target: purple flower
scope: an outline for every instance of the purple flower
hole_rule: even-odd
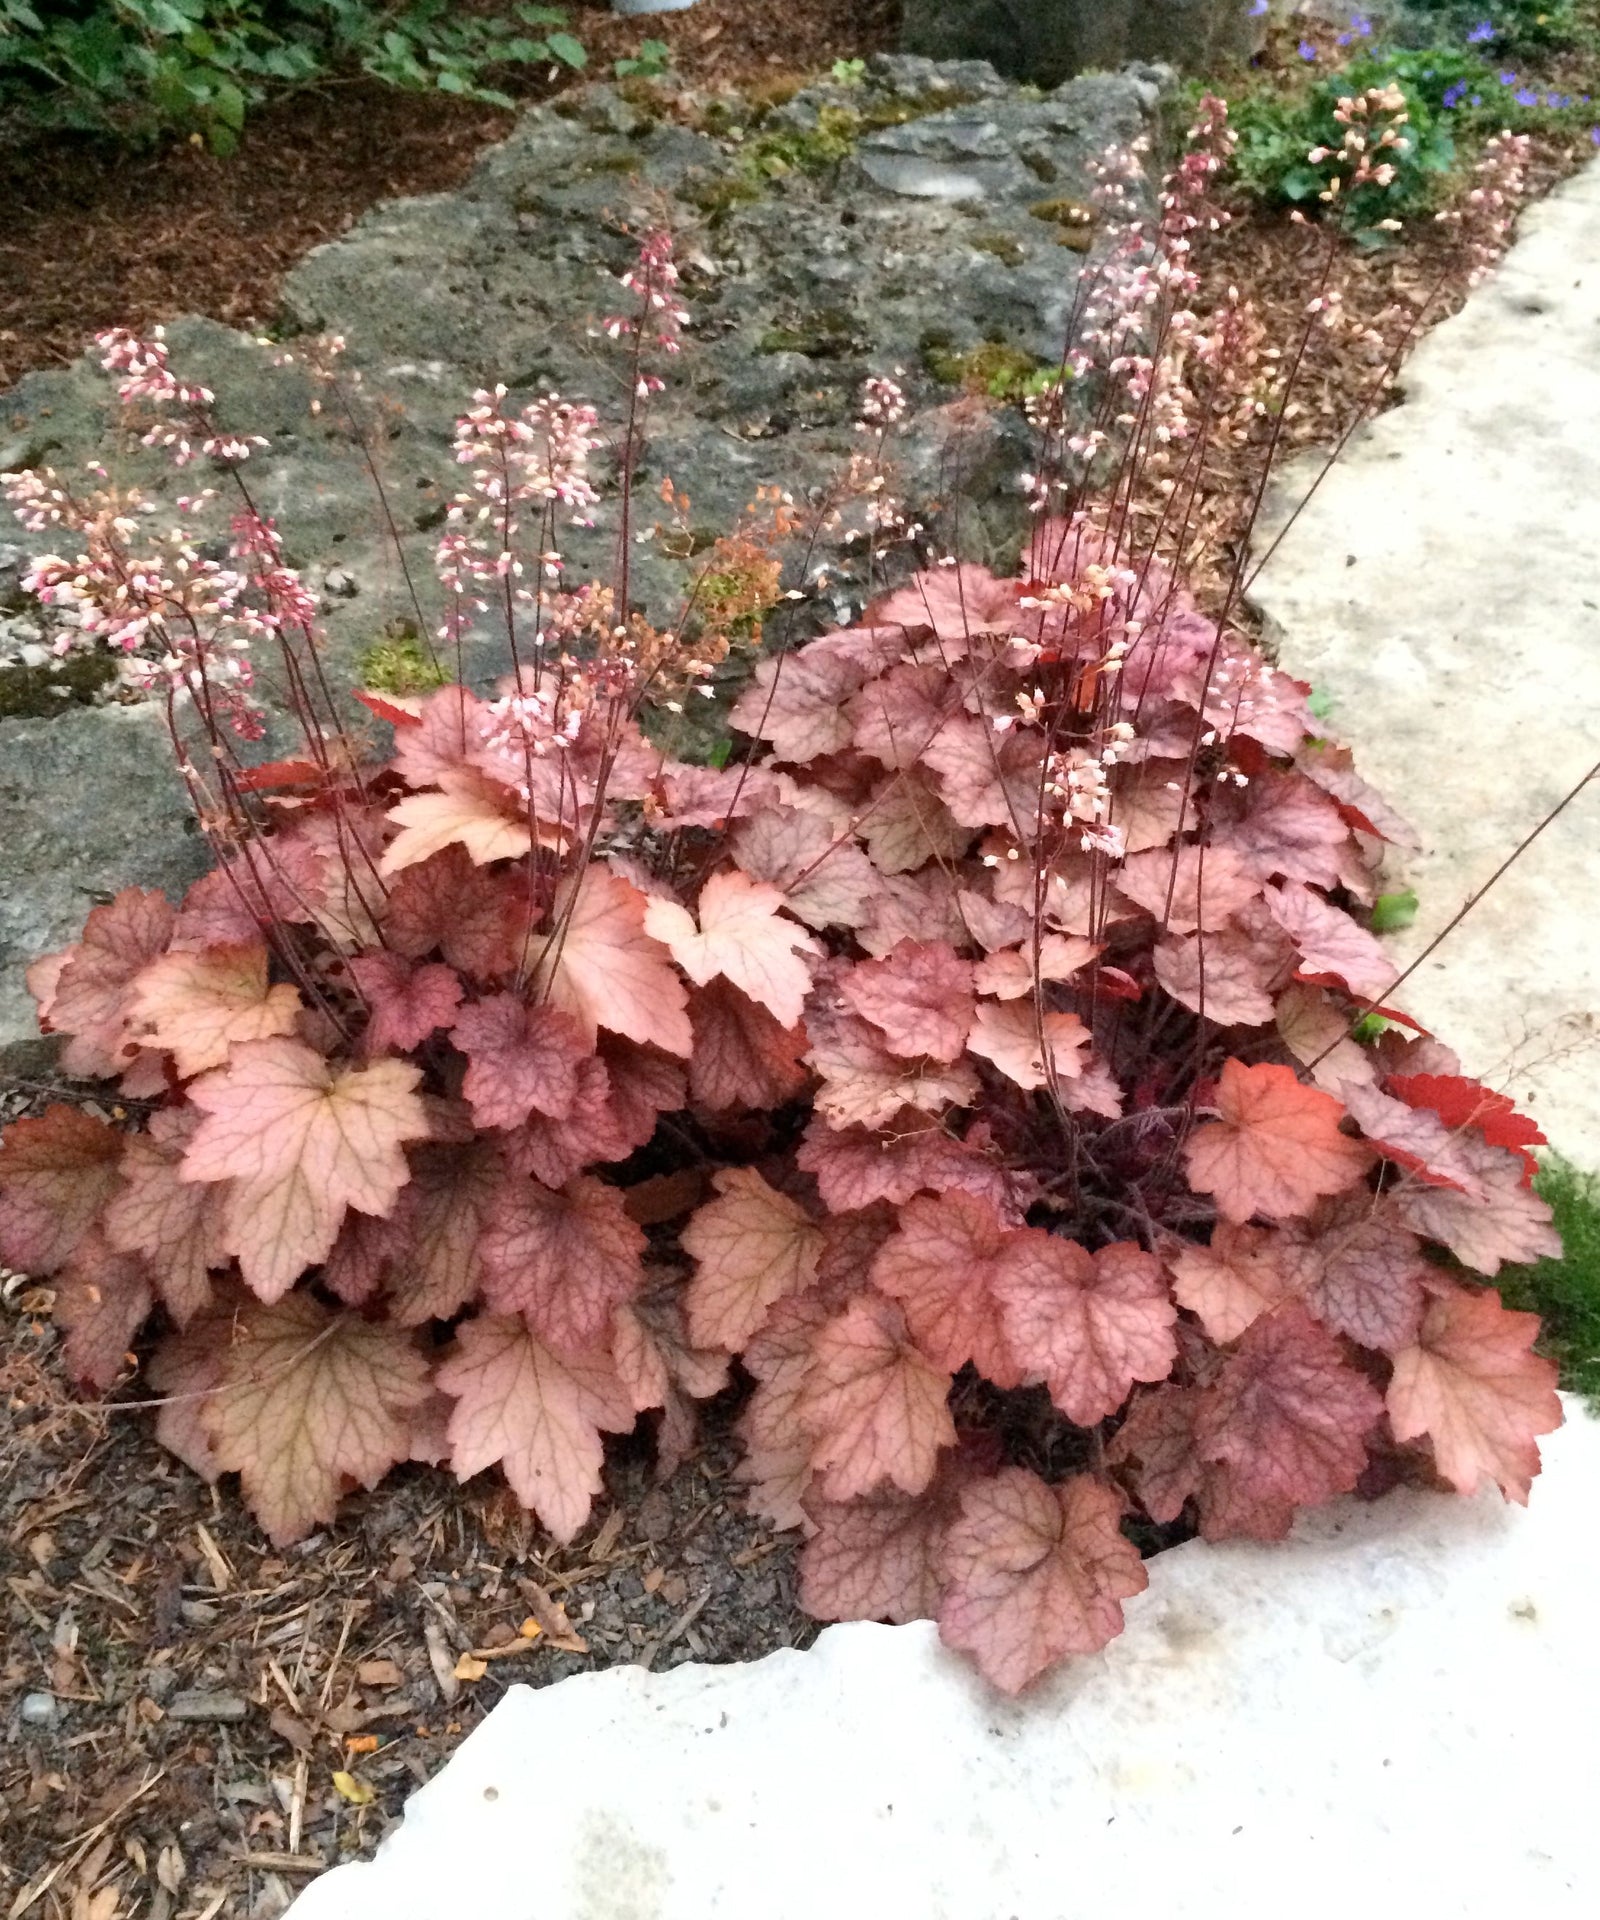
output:
[[[1497,37],[1498,31],[1490,20],[1485,19],[1470,30],[1466,37],[1467,44],[1472,45],[1485,43]]]
[[[1600,126],[1593,126],[1590,131],[1591,142],[1598,147],[1600,147]]]
[[[1297,49],[1300,59],[1309,62],[1315,62],[1318,57],[1317,49],[1312,43],[1303,39],[1299,44]]]
[[[1269,0],[1254,0],[1249,10],[1249,17],[1258,17],[1268,12]]]
[[[1532,89],[1524,87],[1517,90],[1514,97],[1517,104],[1530,107],[1538,105],[1541,97]]]
[[[1441,104],[1446,109],[1454,109],[1466,94],[1468,82],[1460,81],[1447,88],[1442,95]]]
[[[1510,87],[1517,84],[1518,76],[1513,70],[1502,70],[1497,76],[1499,83],[1504,87]]]

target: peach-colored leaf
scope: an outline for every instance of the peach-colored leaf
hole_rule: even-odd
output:
[[[206,1422],[210,1401],[219,1385],[232,1341],[234,1318],[245,1296],[240,1289],[229,1289],[231,1297],[217,1301],[182,1330],[168,1335],[155,1347],[145,1371],[145,1383],[159,1397],[155,1431],[157,1440],[205,1481],[215,1483],[221,1472]]]
[[[179,1075],[185,1078],[225,1063],[233,1044],[291,1033],[303,1005],[296,987],[289,984],[268,985],[268,952],[263,942],[255,942],[168,953],[150,963],[135,977],[130,992],[130,1028],[140,1042],[173,1052]]]
[[[952,1376],[930,1365],[911,1340],[900,1307],[881,1296],[866,1293],[818,1331],[813,1342],[813,1365],[797,1407],[797,1418],[813,1440],[812,1463],[827,1499],[837,1501],[869,1493],[889,1481],[910,1494],[922,1492],[933,1478],[941,1448],[954,1444],[957,1435],[946,1403]]]
[[[104,1223],[108,1241],[120,1251],[143,1254],[164,1304],[180,1329],[208,1307],[213,1297],[209,1271],[227,1265],[226,1190],[223,1185],[189,1182],[180,1177],[183,1158],[201,1117],[197,1109],[187,1105],[154,1111],[146,1133],[129,1136],[120,1169],[124,1183],[107,1206]]]
[[[720,1169],[713,1177],[718,1197],[697,1210],[681,1233],[681,1246],[697,1264],[685,1298],[691,1336],[701,1347],[722,1347],[733,1353],[742,1349],[778,1298],[807,1289],[816,1278],[824,1232],[794,1200],[772,1188],[753,1168]]]
[[[799,1021],[811,978],[806,956],[821,954],[819,943],[792,921],[779,917],[785,896],[776,888],[735,869],[713,875],[704,885],[698,902],[699,928],[678,903],[654,897],[645,905],[645,931],[665,945],[692,981],[701,986],[717,976],[725,979],[763,1006],[786,1028]]]
[[[1084,1061],[1081,1050],[1088,1045],[1091,1035],[1076,1013],[1046,1011],[1042,1017],[1043,1045],[1040,1036],[1040,1019],[1032,997],[999,1002],[984,1000],[977,1002],[975,1023],[967,1044],[970,1051],[988,1060],[1025,1092],[1047,1085],[1046,1052],[1058,1079],[1071,1079],[1082,1073]]]
[[[731,723],[745,733],[772,743],[776,759],[801,764],[849,745],[853,728],[845,703],[867,678],[865,665],[834,650],[806,647],[758,662],[752,684],[739,697],[730,714]]]
[[[295,1293],[270,1305],[253,1302],[236,1316],[216,1396],[206,1402],[203,1417],[220,1471],[239,1471],[245,1498],[274,1544],[287,1545],[333,1519],[343,1485],[350,1479],[370,1488],[411,1451],[411,1412],[430,1397],[427,1363],[409,1335],[349,1312],[332,1313],[307,1293]]]
[[[392,1215],[382,1223],[389,1246],[387,1311],[398,1326],[417,1326],[433,1319],[448,1319],[477,1296],[483,1276],[477,1246],[506,1173],[492,1141],[483,1138],[463,1143],[429,1142],[412,1151],[413,1177],[401,1193]]]
[[[448,1426],[453,1470],[461,1481],[499,1462],[512,1490],[562,1544],[570,1542],[583,1527],[601,1483],[602,1431],[625,1432],[634,1424],[634,1409],[607,1353],[596,1348],[559,1356],[538,1339],[521,1317],[479,1316],[459,1328],[456,1345],[436,1371],[436,1385],[456,1401]]]
[[[1161,1380],[1170,1372],[1177,1352],[1173,1331],[1176,1314],[1160,1262],[1129,1242],[1113,1243],[1092,1256],[1079,1244],[1041,1229],[1028,1228],[1011,1235],[993,1284],[1008,1346],[1028,1375],[1045,1380],[1054,1403],[1078,1425],[1092,1425],[1122,1406],[1135,1382]]]
[[[618,1306],[614,1319],[612,1349],[615,1365],[636,1411],[659,1407],[662,1413],[656,1429],[657,1467],[664,1476],[676,1471],[694,1442],[696,1415],[693,1402],[720,1393],[728,1384],[732,1357],[724,1350],[696,1345],[688,1327],[683,1286],[670,1280]]]
[[[515,806],[508,792],[467,767],[439,774],[440,790],[407,795],[390,809],[388,817],[400,830],[385,851],[378,866],[383,875],[397,874],[452,845],[460,845],[478,866],[528,853],[533,843],[525,811]]]
[[[1064,981],[1072,978],[1100,954],[1098,944],[1078,936],[1069,936],[1047,933],[1039,943],[1036,968],[1032,942],[991,952],[973,969],[973,981],[978,993],[1006,1001],[1017,999],[1031,992],[1038,980]]]
[[[539,963],[551,1005],[574,1018],[588,1039],[600,1028],[681,1057],[689,1057],[693,1044],[684,985],[672,967],[667,950],[646,931],[646,897],[608,868],[591,864],[577,884],[569,884],[557,904],[557,932],[544,947]]]
[[[1052,1487],[1021,1467],[1008,1467],[962,1491],[959,1516],[946,1537],[943,1553],[946,1588],[938,1616],[941,1638],[950,1646],[971,1652],[987,1679],[1012,1695],[1069,1655],[1095,1653],[1123,1629],[1122,1600],[1142,1591],[1149,1582],[1137,1550],[1120,1532],[1120,1499],[1111,1488],[1081,1474]]]
[[[755,881],[771,884],[783,892],[788,910],[812,928],[860,926],[880,879],[872,864],[847,835],[842,839],[828,819],[790,807],[771,807],[742,822],[733,836],[733,853],[740,869]]]
[[[63,1265],[117,1186],[125,1136],[80,1108],[54,1102],[40,1115],[17,1120],[0,1135],[0,1263],[35,1276],[49,1275]]]
[[[1486,1480],[1498,1484],[1506,1498],[1526,1505],[1533,1476],[1541,1469],[1537,1438],[1563,1423],[1554,1364],[1530,1351],[1540,1329],[1537,1315],[1505,1310],[1496,1291],[1452,1288],[1429,1299],[1416,1344],[1397,1351],[1386,1403],[1397,1440],[1428,1436],[1441,1474],[1464,1495],[1474,1493]]]
[[[987,1380],[1004,1389],[1020,1385],[1024,1375],[1006,1335],[994,1289],[1010,1236],[989,1199],[957,1191],[937,1196],[914,1196],[901,1208],[895,1234],[885,1242],[872,1264],[872,1284],[901,1304],[914,1339],[931,1362],[954,1373],[970,1361]]]
[[[397,1059],[382,1059],[362,1068],[337,1069],[311,1048],[287,1037],[237,1045],[227,1066],[194,1082],[189,1094],[204,1116],[184,1158],[182,1178],[192,1181],[228,1181],[227,1231],[228,1248],[239,1256],[245,1281],[263,1300],[278,1300],[305,1269],[328,1254],[348,1206],[379,1217],[388,1214],[409,1175],[402,1144],[428,1136],[428,1118],[417,1092],[421,1070]]]
[[[1220,1343],[1231,1342],[1259,1317],[1291,1297],[1294,1291],[1282,1231],[1220,1221],[1214,1226],[1209,1247],[1183,1241],[1170,1243],[1166,1250],[1177,1303],[1197,1315],[1209,1336]]]
[[[929,1493],[914,1497],[894,1490],[844,1503],[812,1502],[810,1512],[816,1530],[802,1551],[799,1564],[801,1605],[813,1618],[832,1621],[883,1620],[899,1623],[935,1617],[942,1588],[940,1560],[952,1506]]]
[[[622,1192],[593,1178],[580,1175],[557,1192],[531,1180],[508,1182],[499,1194],[477,1248],[483,1265],[485,1298],[497,1312],[522,1312],[540,1339],[562,1353],[580,1354],[603,1341],[615,1307],[641,1287],[645,1236],[626,1213]]]
[[[1231,1057],[1223,1065],[1217,1096],[1218,1119],[1200,1124],[1184,1149],[1190,1185],[1196,1192],[1213,1194],[1224,1218],[1242,1223],[1258,1213],[1280,1218],[1307,1214],[1318,1197],[1342,1191],[1356,1182],[1372,1163],[1371,1149],[1338,1130],[1343,1108],[1332,1096],[1300,1083],[1290,1068],[1268,1063],[1248,1066]]]
[[[796,1414],[814,1367],[814,1339],[831,1314],[828,1305],[816,1292],[789,1296],[779,1301],[740,1357],[758,1384],[738,1421],[737,1431],[746,1451],[736,1477],[749,1488],[750,1508],[780,1529],[810,1526],[801,1502],[812,1483],[812,1445]]]
[[[889,876],[908,873],[933,860],[953,860],[961,857],[972,837],[972,829],[958,825],[927,773],[918,767],[888,777],[872,794],[859,820],[858,830],[878,871]]]

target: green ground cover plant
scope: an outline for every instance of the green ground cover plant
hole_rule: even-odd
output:
[[[219,153],[232,150],[249,110],[273,92],[363,73],[395,86],[437,90],[493,104],[514,104],[492,81],[518,66],[584,66],[587,57],[560,8],[510,3],[501,12],[464,14],[448,0],[0,0],[0,104],[30,122],[142,138],[166,131],[198,131]]]

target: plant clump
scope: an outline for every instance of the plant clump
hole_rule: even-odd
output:
[[[815,526],[781,493],[692,559],[683,618],[660,628],[633,607],[626,562],[641,519],[632,481],[651,399],[686,323],[669,239],[649,235],[607,333],[628,358],[615,578],[570,581],[558,528],[600,510],[593,408],[480,392],[457,427],[464,482],[436,552],[440,616],[423,631],[456,676],[427,694],[358,696],[394,733],[382,748],[345,726],[320,677],[316,610],[249,489],[254,441],[217,432],[210,393],[179,381],[161,343],[107,335],[103,355],[152,444],[214,463],[233,497],[228,557],[152,538],[125,496],[82,497],[49,472],[10,478],[27,525],[58,540],[29,579],[156,694],[216,864],[179,902],[130,886],[28,976],[68,1073],[112,1080],[150,1116],[132,1132],[65,1101],[11,1126],[0,1149],[0,1260],[52,1280],[69,1371],[100,1393],[125,1380],[135,1345],[166,1444],[208,1480],[233,1472],[268,1535],[287,1544],[332,1521],[343,1493],[411,1460],[503,1476],[557,1540],[575,1537],[601,1488],[606,1439],[651,1414],[664,1463],[692,1446],[696,1403],[740,1381],[746,1497],[776,1526],[800,1530],[803,1604],[820,1619],[930,1619],[1004,1691],[1107,1642],[1146,1579],[1137,1540],[1283,1538],[1300,1508],[1407,1479],[1524,1500],[1560,1408],[1534,1316],[1502,1305],[1495,1273],[1560,1250],[1533,1176],[1537,1129],[1392,1005],[1397,969],[1364,923],[1382,847],[1406,829],[1228,613],[1201,608],[1152,528],[1207,440],[1237,418],[1227,315],[1201,326],[1187,252],[1228,145],[1213,101],[1151,227],[1123,228],[1063,360],[1100,401],[1089,424],[1039,402],[1034,531],[1013,577],[922,550],[885,453],[908,408],[896,379],[866,381],[859,452]],[[645,733],[709,695],[782,589],[784,543],[837,525],[857,507],[875,575],[892,546],[917,562],[846,625],[758,663],[730,713],[737,746],[695,766]],[[296,756],[259,765],[254,648],[266,648],[304,733]],[[511,669],[491,687],[460,684],[464,638],[488,622],[504,636]],[[1109,220],[1138,164],[1110,157],[1096,192]],[[1083,455],[1123,446],[1138,463],[1091,487]]]

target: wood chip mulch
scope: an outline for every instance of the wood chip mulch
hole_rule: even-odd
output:
[[[46,1287],[0,1274],[0,1920],[274,1920],[311,1872],[370,1850],[410,1794],[515,1680],[539,1684],[599,1665],[753,1658],[815,1632],[796,1606],[792,1536],[774,1537],[745,1513],[733,1478],[732,1399],[712,1407],[700,1452],[662,1483],[645,1439],[615,1446],[594,1527],[572,1549],[552,1549],[506,1496],[413,1467],[347,1502],[335,1527],[283,1553],[263,1541],[231,1487],[215,1493],[162,1451],[135,1403],[84,1407],[62,1383]],[[196,309],[237,324],[267,314],[282,273],[310,246],[338,234],[378,197],[452,187],[507,117],[443,100],[357,88],[295,99],[257,115],[233,161],[178,146],[118,164],[68,140],[0,157],[0,389],[27,369],[73,357],[98,326]],[[1333,276],[1351,316],[1380,334],[1381,350],[1355,343],[1356,328],[1313,335],[1282,442],[1285,450],[1334,443],[1362,410],[1390,403],[1379,379],[1384,355],[1455,309],[1465,294],[1465,262],[1431,226],[1381,254],[1339,253]],[[890,41],[891,0],[704,0],[688,14],[631,24],[586,11],[578,22],[598,67],[649,33],[669,40],[692,81],[819,68]],[[1237,284],[1281,344],[1298,340],[1323,241],[1277,217],[1242,215],[1201,256],[1207,303]],[[1213,590],[1227,579],[1247,531],[1249,456],[1219,454],[1206,486],[1201,530]],[[1573,169],[1581,155],[1546,143],[1537,153],[1540,189]],[[0,1122],[33,1107],[54,1090],[16,1083],[0,1091]]]

